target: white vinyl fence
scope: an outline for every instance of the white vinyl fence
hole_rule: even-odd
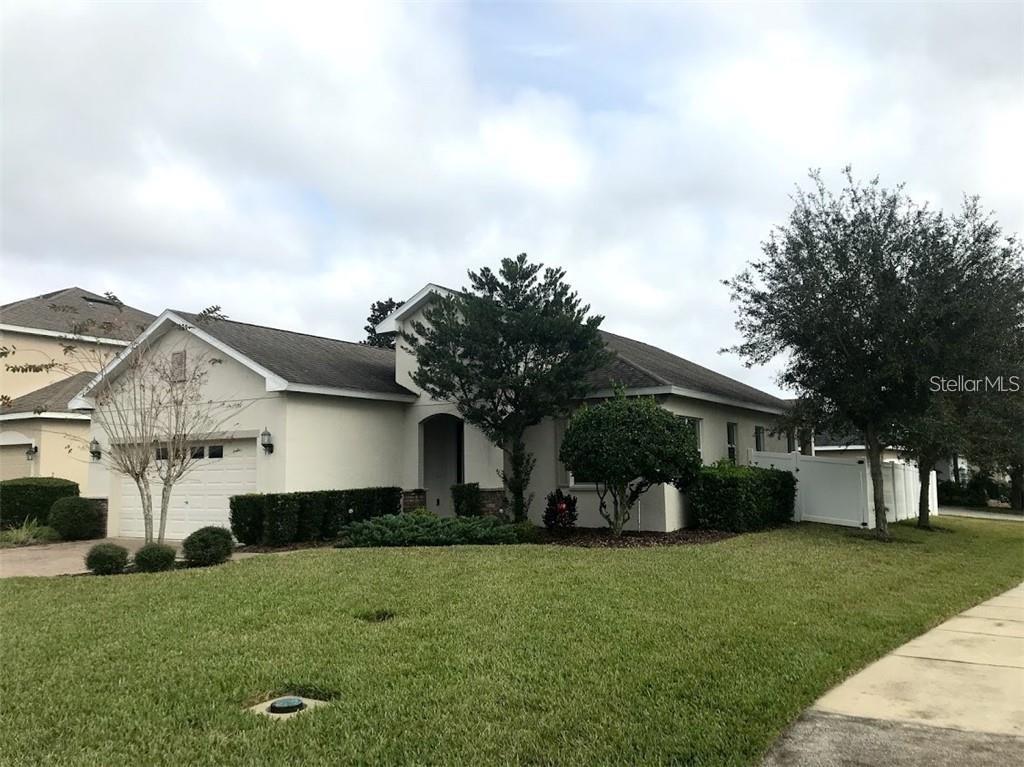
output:
[[[793,521],[816,522],[874,529],[873,499],[873,487],[867,462],[855,459],[820,458],[793,453],[758,452],[750,450],[750,465],[789,471],[797,477],[797,490]],[[883,486],[888,522],[916,518],[920,485],[917,467],[907,463],[887,461],[883,463]],[[936,478],[933,470],[929,488],[929,504],[931,514],[938,514]]]

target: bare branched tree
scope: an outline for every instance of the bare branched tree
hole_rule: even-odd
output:
[[[125,348],[113,348],[101,340],[116,335],[108,322],[101,327],[79,322],[72,323],[62,345],[62,358],[37,363],[6,366],[11,372],[37,372],[57,370],[67,373],[111,371],[93,381],[82,395],[91,412],[92,420],[109,439],[108,449],[100,451],[101,459],[110,470],[134,481],[140,496],[146,541],[164,541],[169,506],[175,484],[188,474],[200,458],[199,446],[213,437],[222,438],[226,426],[248,403],[235,399],[213,400],[204,393],[211,369],[224,360],[205,352],[182,348],[158,348],[151,339],[140,335]],[[195,317],[196,324],[224,318],[218,307],[210,307]],[[154,515],[153,482],[160,483],[158,516]]]

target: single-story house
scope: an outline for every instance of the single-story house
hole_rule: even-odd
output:
[[[849,434],[833,434],[825,432],[816,432],[813,439],[812,455],[821,458],[831,458],[847,460],[860,460],[867,461],[867,449],[862,436]],[[902,457],[898,450],[888,447],[882,450],[882,461],[903,461]]]
[[[504,467],[504,454],[476,428],[464,422],[453,403],[436,401],[417,388],[410,377],[417,360],[400,342],[397,351],[228,320],[196,321],[195,315],[167,310],[144,331],[139,348],[154,354],[217,355],[224,363],[211,367],[205,393],[213,400],[238,406],[221,431],[206,436],[197,467],[174,487],[167,537],[180,538],[202,525],[228,523],[228,497],[241,493],[277,492],[390,485],[423,490],[426,507],[442,515],[452,514],[450,485],[476,481],[484,489],[501,487],[498,471]],[[651,395],[672,412],[696,421],[702,457],[707,464],[729,456],[744,464],[750,448],[783,451],[793,448],[790,438],[772,433],[775,421],[785,408],[778,398],[653,346],[605,332],[607,346],[616,352],[615,360],[591,377],[592,398],[608,397],[615,385],[623,385],[630,396]],[[530,486],[532,520],[540,522],[545,495],[560,486],[580,497],[580,525],[601,526],[594,487],[575,482],[557,458],[565,419],[548,419],[531,429],[526,440],[537,460]],[[108,498],[108,535],[142,536],[141,502],[133,482],[110,471],[101,459],[90,466],[88,495]],[[644,495],[627,529],[670,531],[687,525],[684,497],[671,486],[657,486]],[[428,284],[379,325],[378,332],[399,332],[421,317],[424,309],[444,288]],[[88,386],[70,405],[75,410],[92,408]],[[119,375],[129,350],[97,377]],[[108,451],[110,438],[94,423],[92,436]]]
[[[24,477],[59,477],[75,481],[84,488],[88,474],[89,414],[70,412],[68,402],[95,374],[99,366],[84,355],[65,356],[64,345],[86,345],[100,355],[114,356],[155,319],[152,315],[129,306],[119,305],[104,296],[76,287],[71,287],[0,306],[0,345],[8,350],[0,372],[0,391],[10,401],[0,407],[0,479]],[[38,365],[54,360],[70,364],[70,370],[62,366],[40,371],[12,372],[7,366]]]

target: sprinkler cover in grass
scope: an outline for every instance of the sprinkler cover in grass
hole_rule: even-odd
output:
[[[300,697],[287,696],[278,699],[272,702],[269,708],[269,712],[275,714],[288,714],[303,710],[307,706]]]

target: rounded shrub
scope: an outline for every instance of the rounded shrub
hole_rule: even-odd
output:
[[[104,535],[103,524],[103,516],[96,503],[89,499],[74,496],[57,499],[51,506],[48,517],[48,524],[55,529],[63,540],[82,540],[101,537]]]
[[[86,567],[97,575],[110,575],[122,573],[127,566],[129,555],[127,549],[122,546],[111,543],[101,543],[92,547],[87,554],[85,560]]]
[[[231,532],[226,528],[214,526],[208,526],[195,531],[185,539],[182,545],[182,549],[185,560],[190,567],[197,567],[221,564],[230,558],[234,546]]]
[[[174,568],[176,553],[172,546],[154,542],[145,545],[136,552],[134,559],[135,566],[138,571],[146,573],[168,571]]]

